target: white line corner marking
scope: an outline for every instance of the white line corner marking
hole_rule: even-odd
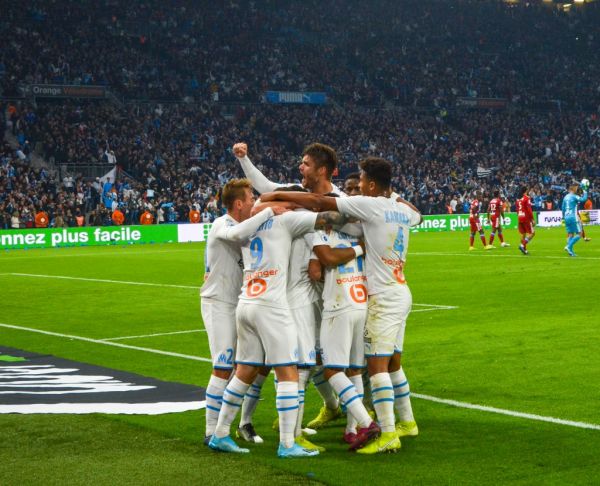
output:
[[[52,336],[65,338],[106,345],[128,349],[130,349],[158,354],[175,357],[212,363],[212,360],[207,358],[183,354],[149,348],[135,346],[104,340],[90,338],[47,331],[26,327],[0,323],[0,327],[2,327],[19,330],[43,334]]]

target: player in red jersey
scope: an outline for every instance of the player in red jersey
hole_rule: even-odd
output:
[[[469,251],[475,250],[474,243],[475,233],[479,231],[480,238],[482,242],[485,249],[490,249],[494,247],[490,245],[487,245],[484,231],[481,224],[480,217],[481,204],[477,197],[481,194],[476,192],[470,206],[470,215],[469,219],[471,232],[470,235],[470,244]]]
[[[535,225],[533,212],[530,199],[527,193],[528,188],[524,186],[519,190],[520,199],[516,200],[518,216],[518,230],[522,237],[519,249],[525,255],[529,254],[527,249],[527,245],[535,235],[534,225]]]
[[[500,195],[500,191],[496,189],[493,193],[494,198],[489,203],[487,216],[492,228],[490,237],[489,244],[493,245],[496,232],[498,233],[498,237],[500,240],[502,247],[508,247],[511,245],[504,241],[502,229],[502,219],[504,216],[504,212],[503,207],[504,203]]]

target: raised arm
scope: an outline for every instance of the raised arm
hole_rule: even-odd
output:
[[[232,149],[234,154],[240,163],[245,176],[251,181],[253,188],[257,190],[261,194],[265,192],[274,191],[280,184],[271,181],[266,177],[262,173],[250,160],[247,155],[247,144],[243,143],[236,143]]]
[[[223,227],[214,235],[218,238],[231,241],[242,242],[247,239],[256,232],[258,228],[275,214],[272,208],[266,208],[266,209],[246,220],[234,226]]]

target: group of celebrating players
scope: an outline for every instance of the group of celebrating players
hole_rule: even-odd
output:
[[[337,165],[337,153],[327,145],[316,143],[305,148],[301,164],[302,186],[281,187],[265,178],[247,157],[247,146],[241,142],[232,147],[248,179],[231,180],[223,187],[222,200],[228,214],[217,219],[209,232],[205,257],[205,282],[201,290],[201,307],[213,362],[213,371],[207,387],[205,443],[214,450],[247,454],[231,437],[231,425],[241,410],[241,421],[236,436],[251,443],[262,442],[251,421],[266,377],[273,368],[275,375],[279,438],[278,457],[311,457],[325,450],[311,442],[307,435],[346,412],[348,421],[343,436],[350,450],[362,454],[398,451],[401,437],[418,435],[418,428],[412,412],[409,385],[401,365],[404,331],[413,300],[404,275],[410,227],[423,221],[418,210],[391,190],[392,165],[382,158],[368,157],[360,162],[360,173],[349,176],[345,183],[346,195],[330,181]],[[319,415],[302,429],[305,389],[310,378],[324,401]],[[255,201],[253,188],[262,195]]]
[[[329,146],[315,142],[305,148],[300,166],[302,185],[279,186],[266,178],[249,160],[246,143],[236,143],[232,149],[248,179],[232,179],[223,188],[222,201],[228,213],[216,219],[208,235],[205,257],[205,282],[201,290],[201,308],[214,368],[206,390],[206,445],[215,450],[236,453],[250,453],[231,438],[231,426],[240,411],[241,417],[236,437],[251,443],[263,442],[251,422],[267,375],[274,369],[279,435],[278,457],[312,457],[326,450],[308,439],[316,430],[346,413],[347,421],[343,437],[350,450],[362,454],[398,451],[401,446],[400,438],[419,435],[410,400],[410,389],[401,361],[406,321],[412,305],[412,297],[404,276],[410,229],[423,221],[419,211],[391,189],[392,165],[379,157],[367,157],[360,162],[360,172],[347,176],[343,192],[330,181],[337,165],[337,153]],[[488,216],[493,227],[488,246],[482,229],[478,197],[470,204],[471,250],[478,231],[485,249],[492,248],[496,232],[503,246],[509,246],[502,235],[503,201],[498,190],[489,204]],[[534,235],[534,215],[525,186],[517,202],[521,253],[528,254],[527,245]],[[588,196],[577,197],[577,186],[573,186],[562,204],[569,237],[566,249],[570,255],[581,226],[572,222],[572,209]],[[323,402],[319,415],[302,428],[306,386],[311,378]],[[254,198],[254,190],[261,194],[259,201]]]

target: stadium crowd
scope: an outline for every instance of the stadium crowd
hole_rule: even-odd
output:
[[[19,145],[18,151],[3,145],[0,169],[0,226],[24,225],[31,224],[31,215],[45,210],[52,225],[101,224],[109,224],[115,206],[123,211],[125,223],[136,223],[145,211],[152,213],[155,222],[188,221],[193,210],[201,220],[212,220],[222,212],[217,192],[226,180],[242,173],[229,149],[236,140],[249,142],[251,158],[270,179],[283,182],[299,178],[298,159],[305,144],[318,140],[336,148],[340,156],[339,179],[356,170],[359,159],[367,155],[383,156],[394,163],[393,186],[425,214],[466,212],[474,191],[482,191],[484,202],[498,187],[514,206],[517,186],[528,184],[535,209],[556,208],[570,181],[587,176],[595,188],[600,181],[600,81],[599,10],[596,5],[567,15],[532,3],[512,8],[498,2],[443,2],[434,0],[368,4],[336,0],[291,2],[281,9],[275,2],[231,2],[216,10],[182,0],[168,10],[158,1],[146,0],[133,10],[118,2],[28,2],[7,5],[0,26],[0,94],[19,97],[23,83],[70,83],[108,86],[127,103],[100,101],[7,102],[0,110]],[[265,89],[325,90],[334,102],[322,107],[269,105],[261,98]],[[87,164],[114,162],[127,173],[110,184],[84,177]],[[500,97],[509,100],[505,109],[475,110],[455,106],[460,97]],[[55,166],[81,167],[67,175],[30,167],[29,158],[34,148]],[[593,205],[598,208],[600,194],[593,192]],[[335,16],[319,14],[326,10],[340,13]],[[245,102],[233,106],[222,102]]]
[[[524,106],[536,106],[559,100],[571,108],[589,107],[596,109],[600,103],[600,7],[592,4],[568,14],[533,1],[511,6],[498,1],[475,1],[409,0],[401,2],[364,2],[340,0],[293,2],[224,2],[217,10],[207,1],[180,0],[167,9],[159,0],[145,0],[132,9],[124,1],[73,2],[31,0],[6,4],[0,24],[0,44],[5,46],[0,63],[0,85],[5,95],[16,96],[20,83],[66,83],[107,85],[127,99],[180,99],[189,96],[197,100],[259,101],[264,90],[325,90],[337,101],[368,105],[451,106],[458,97],[471,96],[505,98]]]

